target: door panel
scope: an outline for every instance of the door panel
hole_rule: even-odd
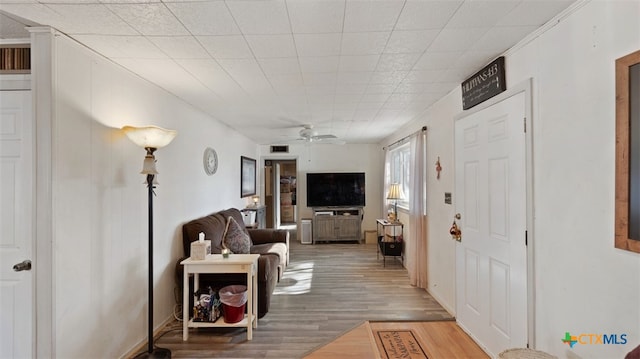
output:
[[[33,358],[33,319],[33,272],[27,270],[18,272],[14,271],[13,266],[23,261],[32,259],[33,221],[33,165],[33,131],[31,113],[31,91],[0,91],[0,319],[0,358]]]
[[[506,348],[525,347],[527,343],[527,277],[526,272],[527,264],[525,238],[526,224],[526,195],[524,113],[525,109],[524,94],[520,93],[485,109],[458,120],[455,125],[456,212],[462,214],[458,224],[462,232],[462,240],[456,246],[456,298],[458,323],[493,357]]]

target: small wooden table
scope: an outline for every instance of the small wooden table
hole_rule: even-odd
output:
[[[183,341],[187,341],[189,333],[187,328],[210,327],[247,327],[247,339],[252,341],[252,329],[257,327],[257,308],[258,304],[257,289],[257,271],[259,254],[230,254],[228,258],[223,258],[222,254],[210,254],[203,260],[194,260],[190,258],[185,259],[180,264],[184,266],[183,289]],[[189,307],[189,296],[196,292],[199,287],[199,273],[246,273],[247,277],[247,288],[248,294],[247,309],[247,313],[243,319],[236,323],[226,323],[221,319],[215,322],[194,322],[189,316],[191,311]],[[189,275],[194,274],[194,288],[192,293],[189,289]]]
[[[382,253],[383,259],[383,266],[386,267],[386,256],[391,256],[395,257],[400,256],[402,264],[404,263],[403,248],[404,241],[403,236],[403,224],[398,221],[393,223],[383,219],[377,219],[377,236],[378,240],[377,257]],[[387,240],[388,237],[391,240]]]

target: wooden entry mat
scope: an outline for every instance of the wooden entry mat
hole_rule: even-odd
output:
[[[428,358],[412,330],[375,330],[374,335],[378,350],[382,358],[389,359],[398,359],[402,358],[415,359],[428,359]]]

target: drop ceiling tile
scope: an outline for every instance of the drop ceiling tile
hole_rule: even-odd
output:
[[[336,82],[336,74],[332,72],[330,73],[304,73],[302,76],[304,80],[304,84],[307,86],[323,86],[328,85],[335,86]]]
[[[340,122],[345,122],[349,120],[353,117],[353,115],[355,112],[355,108],[358,104],[354,102],[355,103],[340,104],[334,105],[334,108],[332,116],[335,119],[339,119]],[[339,109],[335,108],[338,106],[342,106],[351,107],[347,109]],[[337,127],[342,126],[345,126],[341,124],[339,124],[335,126]],[[337,122],[339,121],[334,121]]]
[[[389,94],[393,93],[393,92],[397,86],[396,84],[369,84],[367,88],[365,93],[368,94]]]
[[[443,28],[463,2],[450,0],[437,1],[409,0],[406,3],[394,29],[402,30],[437,29]]]
[[[447,23],[447,27],[452,28],[471,28],[490,27],[494,25],[504,16],[513,10],[518,4],[518,2],[508,0],[504,1],[494,0],[476,0],[474,1],[465,1]]]
[[[307,95],[312,96],[329,94],[333,94],[335,91],[335,85],[306,85],[305,87],[307,94]]]
[[[379,110],[380,109],[357,109],[353,117],[354,122],[355,121],[369,121],[374,119]]]
[[[296,42],[297,52],[299,56],[335,56],[340,54],[341,44],[341,34],[338,33],[334,34],[294,34],[295,44]]]
[[[365,84],[340,84],[335,88],[336,98],[336,102],[338,101],[337,99],[338,95],[342,96],[343,95],[356,95],[360,97],[365,92],[367,85]]]
[[[317,104],[326,105],[332,105],[334,101],[334,94],[332,93],[330,94],[324,94],[311,97],[308,99],[308,103],[313,106],[314,105],[319,105]],[[320,108],[326,109],[326,107],[324,106]]]
[[[391,33],[389,30],[384,32],[371,32],[349,33],[343,33],[342,39],[341,50],[341,55],[358,55],[381,54],[383,51]]]
[[[341,111],[345,113],[349,113],[353,114],[355,111],[362,95],[357,95],[341,94],[336,96],[334,100],[334,111]]]
[[[325,57],[300,57],[299,59],[300,67],[302,72],[337,72],[340,58],[337,56],[329,56]]]
[[[254,54],[258,58],[271,58],[294,57],[297,55],[292,35],[288,34],[283,35],[246,35],[245,37]]]
[[[53,4],[46,5],[61,16],[60,22],[51,24],[61,31],[67,34],[91,34],[114,35],[138,35],[138,32],[116,15],[104,5],[98,4]]]
[[[383,107],[377,114],[376,116],[376,120],[380,119],[381,120],[389,120],[393,119],[398,116],[398,114],[402,111],[397,109],[395,110],[391,109],[387,109]]]
[[[8,3],[4,0],[0,0],[0,10],[12,15],[20,17],[29,21],[35,24],[51,23],[54,21],[58,23],[64,18],[52,10],[48,7],[30,0],[23,3]]]
[[[169,57],[164,53],[150,41],[146,38],[141,36],[127,36],[123,37],[108,35],[77,35],[73,38],[100,53],[104,56],[111,58],[129,58],[152,59],[164,59]]]
[[[406,71],[411,70],[415,63],[420,58],[421,54],[417,53],[415,54],[385,54],[381,55],[380,60],[377,66],[376,71],[382,72],[397,71]]]
[[[210,58],[209,54],[195,38],[188,36],[151,36],[146,38],[152,42],[162,51],[169,56],[176,59],[197,59]]]
[[[377,71],[372,74],[370,82],[370,84],[397,85],[405,78],[409,71]]]
[[[534,26],[538,27],[547,22],[557,14],[571,5],[575,1],[571,0],[555,0],[551,1],[524,1],[518,4],[519,5],[499,21],[496,25],[499,26]]]
[[[175,61],[182,66],[187,71],[202,82],[206,87],[212,90],[225,99],[232,100],[240,98],[244,98],[246,94],[236,81],[232,78],[229,75],[215,60],[209,59],[179,59]]]
[[[292,29],[294,33],[334,33],[342,31],[345,5],[345,0],[317,0],[307,1],[287,0],[287,8],[289,15]]]
[[[425,51],[437,36],[440,30],[422,30],[418,31],[393,31],[385,49],[383,53],[421,53]]]
[[[437,82],[443,75],[444,71],[440,70],[414,70],[409,72],[405,78],[403,79],[403,83],[422,83]]]
[[[405,105],[410,103],[414,100],[417,95],[416,94],[404,93],[395,93],[391,95],[385,105],[392,103],[402,104],[406,104]]]
[[[440,81],[449,82],[453,82],[460,83],[479,70],[479,68],[453,68],[446,71]]]
[[[500,52],[492,51],[479,51],[471,50],[466,52],[456,61],[451,63],[451,68],[465,68],[477,71],[492,61],[500,55]]]
[[[166,5],[193,35],[228,35],[239,34],[240,32],[234,20],[223,1],[209,1],[205,2],[191,2],[167,3]]]
[[[489,29],[487,28],[463,28],[465,29],[444,28],[439,34],[433,42],[428,51],[441,52],[445,52],[464,51],[475,44],[475,42],[483,36]]]
[[[128,68],[132,69],[133,71],[146,77],[151,77],[155,79],[157,84],[171,93],[176,93],[176,88],[183,88],[187,84],[192,84],[194,80],[193,76],[190,74],[182,67],[171,59],[130,59],[128,63]]]
[[[496,27],[492,28],[479,39],[471,48],[477,50],[488,51],[490,50],[500,52],[502,53],[514,45],[522,39],[528,34],[532,33],[538,27],[534,26],[511,26],[507,27]]]
[[[280,89],[280,90],[288,88],[300,88],[304,85],[303,76],[299,73],[294,74],[278,74],[266,75],[270,82],[276,90]]]
[[[381,111],[388,110],[396,111],[400,112],[402,110],[407,106],[408,102],[406,102],[392,101],[391,96],[390,97],[387,101],[383,106],[381,110]]]
[[[337,84],[342,85],[357,84],[364,85],[368,84],[373,73],[372,71],[358,71],[354,72],[339,72],[337,76]]]
[[[259,58],[258,61],[264,72],[268,76],[278,74],[300,74],[300,68],[298,58],[294,57],[289,58],[271,58],[269,59]]]
[[[101,3],[106,4],[113,3],[124,4],[129,3],[133,4],[148,3],[159,3],[163,2],[167,3],[172,1],[152,0],[77,0],[80,2],[85,2],[83,1]],[[45,0],[41,2],[44,3],[51,3],[58,2],[63,3],[68,2],[70,1],[64,0]]]
[[[429,89],[430,84],[424,83],[404,83],[404,82],[399,85],[395,88],[394,94],[403,93],[419,93],[417,94],[423,93],[428,87]]]
[[[403,1],[387,0],[370,1],[350,0],[346,4],[344,27],[345,32],[389,31],[391,31],[403,6]]]
[[[293,86],[289,86],[281,84],[272,84],[274,88],[274,91],[280,96],[290,96],[295,95],[304,94],[304,98],[303,103],[306,103],[306,90],[303,85]]]
[[[353,56],[341,56],[340,58],[339,71],[345,72],[366,71],[373,71],[376,67],[377,64],[380,57],[379,55],[355,55]]]
[[[189,34],[187,30],[169,10],[164,4],[156,4],[149,3],[145,4],[116,4],[106,5],[107,7],[131,26],[143,35],[185,35]]]
[[[242,59],[253,58],[254,56],[242,35],[227,35],[225,36],[196,36],[197,39],[212,57],[219,59]]]
[[[455,63],[463,55],[463,51],[451,52],[444,52],[426,51],[416,63],[413,70],[445,70],[449,68],[451,64]]]
[[[376,94],[366,94],[366,93],[361,97],[361,102],[368,102],[381,103],[380,107],[387,101],[391,94],[380,93]]]
[[[26,39],[30,37],[30,33],[25,29],[25,25],[17,21],[10,17],[0,13],[0,38],[5,39]]]
[[[254,91],[260,90],[271,87],[255,59],[219,59],[218,62],[243,89]]]
[[[291,33],[286,6],[284,0],[258,1],[250,0],[244,1],[229,1],[225,2],[239,27],[244,34],[287,34]]]

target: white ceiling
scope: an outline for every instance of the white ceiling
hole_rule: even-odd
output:
[[[319,134],[332,134],[349,143],[375,143],[413,119],[475,72],[567,8],[574,0],[443,0],[209,0],[199,1],[163,0],[0,0],[0,39],[28,38],[22,24],[51,26],[208,113],[261,144],[283,143],[296,138],[301,124],[313,124]]]

